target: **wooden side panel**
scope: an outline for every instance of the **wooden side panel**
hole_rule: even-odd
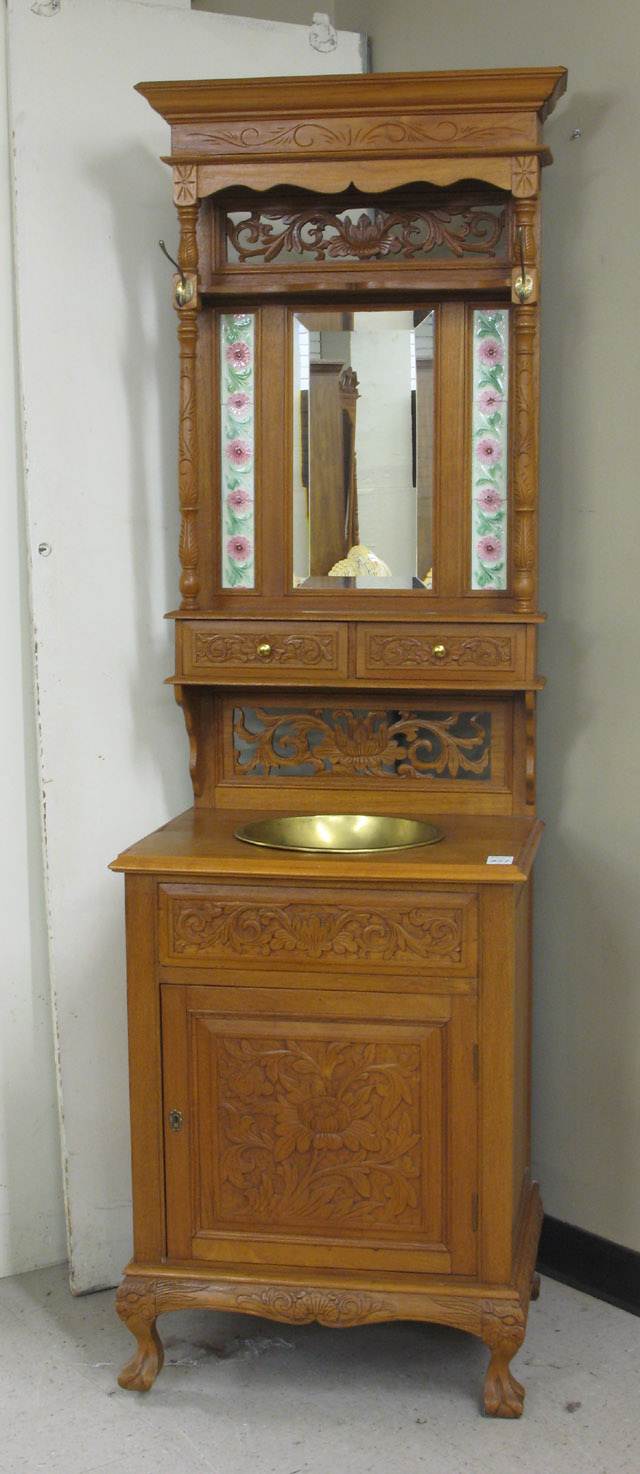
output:
[[[509,1283],[512,1270],[512,1227],[514,1132],[514,894],[512,887],[494,885],[480,888],[480,1027],[479,1050],[480,1098],[480,1274],[487,1283]]]
[[[140,1262],[158,1260],[165,1253],[165,1230],[161,1038],[156,966],[157,944],[157,889],[155,876],[126,876],[126,915],[132,1177],[135,1258]]]
[[[529,1183],[531,1154],[530,1149],[531,1045],[531,926],[532,880],[516,892],[515,920],[515,968],[513,1090],[514,1107],[512,1203],[514,1234],[516,1233],[523,1189]]]

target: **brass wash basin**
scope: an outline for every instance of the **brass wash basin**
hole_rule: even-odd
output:
[[[388,815],[334,814],[273,816],[247,824],[235,832],[237,838],[246,842],[266,847],[303,851],[339,853],[371,853],[384,850],[401,849],[432,844],[443,838],[443,831],[433,824],[411,818]]]

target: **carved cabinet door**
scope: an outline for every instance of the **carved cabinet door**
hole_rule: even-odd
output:
[[[477,1009],[475,993],[385,993],[337,989],[335,975],[330,979],[286,979],[286,986],[254,986],[255,975],[234,977],[234,985],[166,983],[162,989],[167,1227],[167,1252],[171,1259],[335,1268],[372,1268],[471,1275],[476,1271],[477,1108],[474,1072]]]

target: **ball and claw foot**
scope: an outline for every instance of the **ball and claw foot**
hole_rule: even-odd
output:
[[[531,1301],[537,1301],[540,1295],[540,1276],[538,1273],[534,1273],[532,1277],[530,1297]]]
[[[515,1419],[522,1415],[525,1393],[525,1389],[513,1376],[509,1368],[509,1361],[513,1352],[493,1352],[485,1380],[484,1395],[484,1405],[486,1414],[490,1416]]]

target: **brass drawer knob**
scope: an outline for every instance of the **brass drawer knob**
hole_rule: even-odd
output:
[[[257,647],[257,652],[258,657],[265,660],[270,658],[273,653],[272,647],[270,643],[263,641]]]
[[[447,653],[446,648],[443,644],[439,643],[432,648],[432,655],[435,659],[440,660],[444,659]]]

